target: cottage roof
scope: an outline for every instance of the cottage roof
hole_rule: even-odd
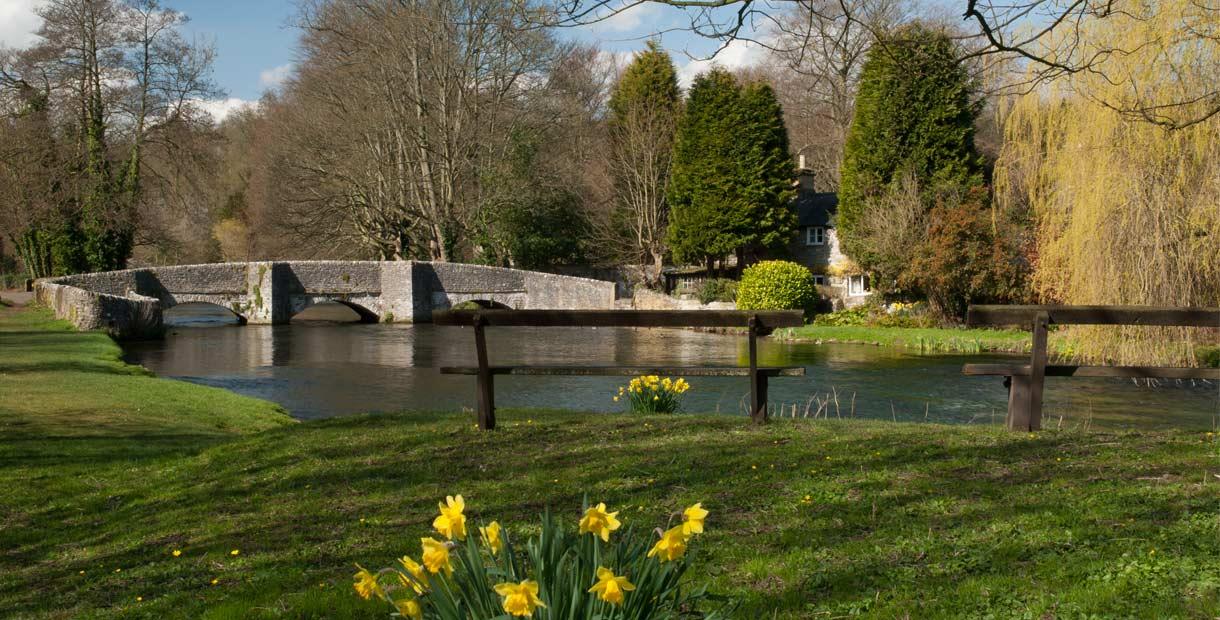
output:
[[[798,217],[798,226],[802,227],[817,226],[833,227],[837,210],[838,200],[837,193],[831,192],[817,192],[810,189],[800,188],[794,201]]]

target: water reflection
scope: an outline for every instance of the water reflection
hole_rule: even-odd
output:
[[[282,326],[212,327],[175,326],[164,341],[126,344],[127,358],[162,375],[215,386],[279,402],[301,419],[397,410],[453,410],[474,406],[473,377],[439,375],[438,366],[475,364],[473,333],[470,329],[432,326],[308,323]],[[856,417],[962,423],[1001,423],[1007,404],[1000,378],[961,376],[962,363],[1012,359],[1005,356],[920,355],[874,346],[785,343],[762,341],[759,355],[766,364],[806,366],[808,377],[773,379],[770,399],[790,416],[794,404],[798,416],[821,412],[830,417]],[[644,365],[744,365],[747,346],[742,338],[675,330],[499,328],[487,331],[493,363]],[[1138,385],[1127,380],[1048,378],[1046,401],[1048,425],[1070,425],[1210,428],[1220,408],[1217,385],[1200,382],[1164,382],[1158,386]],[[501,377],[497,379],[497,403],[501,406],[558,407],[600,411],[617,410],[611,398],[622,377]],[[692,411],[744,414],[747,386],[744,378],[695,378],[686,402]]]

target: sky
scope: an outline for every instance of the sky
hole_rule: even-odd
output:
[[[214,64],[214,79],[226,93],[225,98],[207,102],[205,107],[218,118],[239,107],[256,102],[264,91],[277,87],[291,72],[296,53],[298,31],[290,25],[297,12],[296,0],[163,0],[163,5],[186,14],[190,19],[184,34],[213,43],[217,52]],[[680,10],[646,3],[593,25],[558,30],[561,37],[597,43],[605,50],[622,58],[643,47],[646,39],[659,33],[662,45],[671,52],[684,85],[714,62],[730,68],[738,68],[761,61],[762,49],[743,41],[735,42],[717,54],[714,61],[708,58],[719,46],[682,30],[669,30],[690,22]],[[35,31],[40,23],[34,11],[41,0],[0,0],[0,46],[25,47],[36,41]]]

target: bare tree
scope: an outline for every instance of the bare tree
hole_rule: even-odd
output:
[[[672,157],[673,138],[677,119],[674,110],[660,109],[654,106],[637,106],[613,126],[609,163],[615,182],[617,208],[599,222],[597,239],[613,256],[630,264],[644,265],[647,284],[656,286],[660,281],[666,250],[665,237],[668,219],[668,208],[665,197]]]
[[[284,119],[293,187],[291,202],[298,232],[307,236],[323,230],[383,258],[423,257],[443,261],[452,260],[479,201],[480,162],[498,152],[497,144],[518,120],[512,111],[545,83],[542,77],[559,50],[546,32],[521,30],[512,4],[504,0],[429,0],[422,2],[372,0],[346,3],[319,1],[307,5],[302,16],[304,56],[297,76],[288,84]]]

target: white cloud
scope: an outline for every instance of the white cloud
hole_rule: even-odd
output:
[[[260,72],[259,81],[261,86],[265,88],[278,88],[290,75],[294,67],[292,63],[289,63],[264,70]]]
[[[196,105],[211,116],[216,123],[220,123],[230,114],[243,109],[257,109],[259,104],[255,101],[250,101],[238,98],[229,98],[225,99],[196,101]]]
[[[732,71],[745,68],[759,64],[766,58],[766,47],[754,42],[740,39],[734,39],[716,53],[714,57],[708,58],[692,58],[678,70],[679,81],[683,87],[689,87],[695,76],[715,66],[719,66]]]
[[[33,33],[41,24],[41,20],[35,12],[36,8],[43,3],[43,0],[0,0],[0,46],[18,48],[27,47],[38,39]]]
[[[624,10],[611,14],[603,20],[591,24],[587,27],[594,33],[624,33],[641,34],[637,31],[645,24],[649,32],[653,31],[657,20],[663,11],[661,5],[649,2],[635,5]]]

